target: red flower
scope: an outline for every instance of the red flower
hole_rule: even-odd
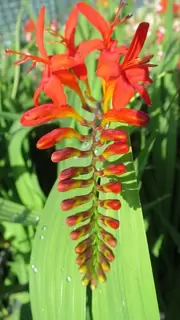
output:
[[[151,101],[147,91],[140,83],[147,84],[151,83],[152,81],[149,76],[148,66],[153,66],[147,63],[153,56],[148,56],[144,58],[139,58],[138,56],[143,46],[148,32],[149,24],[144,22],[140,24],[136,32],[128,50],[122,63],[120,65],[116,62],[108,60],[97,69],[97,75],[105,80],[104,87],[104,108],[105,112],[107,112],[109,99],[112,97],[113,108],[118,110],[124,108],[128,103],[133,96],[136,90],[147,104],[151,104]]]
[[[121,10],[125,5],[121,0],[118,9],[112,22],[107,22],[100,13],[93,8],[89,5],[83,2],[78,2],[77,7],[78,11],[82,13],[89,21],[100,33],[103,39],[95,39],[82,42],[79,46],[76,55],[76,57],[83,59],[91,52],[95,50],[100,50],[101,52],[99,60],[98,65],[102,64],[105,60],[109,60],[118,62],[120,55],[124,55],[127,51],[127,47],[123,46],[117,47],[117,40],[113,40],[112,37],[115,28],[120,24],[126,21],[131,16],[127,16],[124,18],[120,19],[119,14]]]
[[[60,35],[59,33],[55,32],[52,30],[50,30],[50,33],[55,36],[60,38],[60,42],[65,45],[66,49],[65,56],[71,60],[76,61],[72,67],[73,72],[74,72],[78,79],[86,81],[87,79],[87,69],[85,64],[83,60],[79,61],[80,60],[78,56],[76,56],[76,53],[79,47],[79,46],[75,45],[75,33],[78,17],[78,11],[76,7],[75,7],[69,16],[66,22],[64,36]],[[53,59],[53,64],[52,69],[53,71],[57,71],[61,66],[61,55],[55,55]]]
[[[56,19],[55,19],[51,21],[50,26],[51,29],[56,32],[58,29],[58,21],[57,23]]]
[[[142,85],[150,83],[148,67],[153,65],[147,64],[152,56],[142,58],[138,57],[146,38],[149,24],[145,23],[140,24],[129,47],[117,47],[117,41],[112,38],[114,28],[129,18],[119,19],[119,12],[124,5],[121,1],[116,15],[111,23],[106,22],[102,16],[89,6],[82,2],[75,6],[66,23],[64,37],[53,32],[66,47],[66,53],[49,56],[44,45],[44,23],[45,7],[41,8],[36,27],[36,42],[40,57],[10,50],[6,50],[7,53],[20,53],[21,59],[15,64],[21,64],[31,59],[32,63],[30,70],[36,66],[37,62],[41,62],[44,66],[40,83],[34,95],[34,107],[23,114],[20,121],[23,126],[35,126],[65,118],[73,118],[82,125],[73,124],[74,128],[62,126],[65,121],[61,121],[61,127],[54,129],[39,139],[36,146],[40,149],[52,148],[56,143],[66,139],[78,139],[78,146],[72,140],[70,145],[62,146],[51,154],[51,161],[56,162],[67,161],[66,169],[60,172],[58,180],[58,192],[70,192],[61,202],[61,210],[70,212],[70,216],[65,220],[69,226],[77,226],[70,234],[71,240],[77,240],[86,237],[74,248],[77,255],[76,262],[79,266],[80,273],[84,274],[82,281],[83,285],[90,283],[92,290],[96,287],[97,281],[104,282],[106,278],[105,272],[110,271],[110,262],[114,261],[115,255],[109,247],[115,248],[117,241],[113,234],[103,228],[105,226],[116,230],[120,225],[119,221],[103,213],[113,211],[114,216],[121,207],[121,202],[116,195],[123,191],[123,183],[118,181],[125,172],[129,178],[129,167],[116,161],[118,155],[123,155],[122,161],[126,161],[124,155],[129,152],[130,148],[128,135],[124,129],[111,128],[110,124],[116,122],[139,126],[146,126],[149,121],[149,116],[141,111],[124,108],[137,90],[146,102],[150,103],[149,95]],[[86,86],[88,98],[92,100],[90,94],[86,67],[84,59],[92,50],[100,49],[100,57],[98,63],[97,74],[103,79],[104,103],[104,111],[101,100],[93,105],[89,105],[85,100],[79,85],[78,79],[83,80]],[[79,11],[101,32],[102,39],[95,39],[75,45],[75,32]],[[77,110],[68,104],[64,90],[63,85],[67,85],[78,94],[86,111]],[[39,96],[42,91],[53,101],[39,106]],[[112,96],[113,109],[108,109],[108,102]],[[69,159],[75,158],[74,167],[70,167]],[[81,126],[87,126],[85,132],[81,134]],[[124,59],[119,63],[120,55],[125,55]],[[80,158],[84,159],[84,163],[79,162]],[[78,211],[74,215],[71,210]],[[87,117],[87,111],[92,114]],[[81,193],[77,193],[78,188]]]
[[[65,31],[64,36],[61,35],[56,32],[53,32],[53,30],[50,30],[50,33],[57,37],[61,38],[60,42],[64,44],[66,48],[66,51],[65,56],[72,61],[74,60],[75,62],[75,55],[78,48],[75,44],[75,31],[77,23],[78,15],[78,11],[76,7],[75,7],[69,16],[66,22],[65,27]],[[87,76],[87,71],[86,67],[84,63],[80,63],[77,68],[74,66],[73,70],[78,78],[82,80],[86,80]],[[53,63],[52,70],[55,71],[59,70],[61,67],[61,55],[55,55],[53,58]]]
[[[44,91],[46,95],[52,99],[54,103],[61,105],[66,104],[66,99],[63,88],[62,83],[68,86],[76,92],[80,97],[83,104],[85,103],[82,93],[76,78],[71,71],[67,70],[77,64],[77,62],[67,54],[60,54],[52,56],[48,56],[44,44],[44,25],[45,7],[42,7],[39,14],[37,22],[36,31],[36,42],[40,57],[32,55],[14,51],[9,49],[6,50],[6,54],[19,54],[22,58],[14,64],[19,65],[31,60],[32,64],[28,71],[29,72],[35,67],[38,62],[42,63],[44,66],[44,70],[42,73],[42,78],[38,87],[34,95],[34,104],[38,106],[38,101],[40,93]]]
[[[81,45],[76,45],[75,42],[75,33],[78,17],[78,10],[76,5],[70,14],[66,22],[65,27],[64,35],[63,36],[57,32],[50,30],[50,33],[58,38],[60,38],[60,43],[65,44],[63,45],[67,48],[65,52],[64,57],[67,57],[67,61],[71,61],[75,64],[71,66],[72,73],[80,80],[85,82],[87,94],[91,97],[91,94],[89,85],[87,77],[87,69],[84,60],[87,54],[92,51],[92,48],[91,51],[89,51],[82,57],[79,56],[79,52]],[[61,76],[62,71],[59,70],[62,68],[62,55],[60,54],[61,55],[56,55],[53,57],[53,61],[52,70],[54,73],[58,71],[59,76]],[[80,88],[78,84],[77,82],[75,86],[79,88],[73,88],[80,97],[83,105],[85,105],[85,101],[83,99],[82,93],[80,92]],[[97,45],[97,41],[95,41],[95,44],[93,41],[93,50],[96,45]],[[73,82],[68,82],[71,83]]]
[[[159,3],[159,4],[157,12],[161,14],[165,13],[167,11],[168,7],[168,1],[166,0],[160,0]],[[171,5],[174,15],[175,15],[179,16],[180,12],[180,4],[176,3],[172,3]]]
[[[30,18],[30,19],[27,20],[24,25],[24,31],[25,33],[30,32],[31,32],[35,31],[36,27],[34,20]]]
[[[33,19],[28,19],[25,23],[23,30],[24,28],[24,30],[26,41],[29,41],[27,42],[31,41],[32,37],[32,33],[35,32],[36,28],[36,27],[35,23]]]

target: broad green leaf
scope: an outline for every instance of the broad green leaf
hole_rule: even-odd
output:
[[[38,182],[37,177],[34,173],[30,173],[27,168],[27,164],[24,157],[22,148],[24,141],[28,134],[33,128],[22,128],[19,122],[14,122],[9,132],[10,136],[10,140],[8,148],[10,163],[11,164],[15,182],[18,194],[23,204],[29,208],[38,209],[42,207],[43,202],[44,198]]]
[[[122,206],[118,217],[122,223],[119,232],[114,232],[118,240],[118,245],[115,251],[116,257],[115,262],[112,263],[112,268],[107,277],[107,283],[100,285],[97,289],[92,292],[92,311],[94,320],[103,319],[107,320],[120,318],[123,320],[130,319],[147,320],[151,319],[158,320],[159,316],[151,268],[145,234],[145,231],[139,199],[136,179],[132,161],[132,156],[131,153],[123,157],[123,161],[127,162],[128,170],[127,175],[120,179],[123,183],[123,190],[121,198]],[[62,196],[54,187],[43,211],[42,217],[38,226],[36,236],[34,241],[31,262],[31,274],[30,276],[33,319],[52,319],[85,319],[85,296],[86,292],[81,283],[81,278],[77,271],[78,267],[75,263],[74,244],[69,239],[69,229],[65,224],[65,220],[66,214],[59,209]],[[83,160],[77,159],[79,164]]]
[[[134,163],[136,174],[138,177],[138,181],[140,181],[142,177],[142,175],[147,163],[149,155],[153,147],[155,140],[156,133],[154,132],[152,132],[152,133],[148,140],[146,141],[145,139],[145,143],[144,148],[143,148],[134,162]]]
[[[125,158],[128,164],[128,171],[127,176],[120,179],[123,184],[123,192],[119,198],[121,201],[122,206],[119,212],[118,217],[121,223],[119,230],[115,233],[118,243],[115,253],[116,258],[112,265],[112,269],[108,275],[107,283],[98,287],[93,293],[93,319],[97,320],[100,319],[108,320],[112,319],[149,320],[151,319],[156,320],[160,319],[157,303],[155,290],[153,280],[151,267],[146,239],[145,230],[142,214],[141,205],[139,199],[137,184],[132,158],[131,151]]]
[[[85,320],[86,306],[86,290],[81,284],[81,277],[78,271],[78,267],[75,263],[74,243],[69,239],[69,229],[65,224],[65,220],[66,216],[64,212],[60,211],[61,194],[56,189],[56,183],[49,196],[44,209],[42,213],[42,217],[39,223],[33,245],[33,249],[31,258],[30,287],[33,320],[53,320],[62,319]]]
[[[26,225],[36,225],[40,218],[40,216],[41,212],[39,210],[38,212],[34,211],[30,211],[29,209],[22,205],[6,199],[0,198],[0,221],[5,221],[9,222],[20,223]]]

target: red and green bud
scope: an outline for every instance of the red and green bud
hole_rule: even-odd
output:
[[[103,143],[109,141],[120,141],[122,143],[127,143],[127,136],[126,132],[121,130],[115,129],[106,129],[102,131],[100,138],[100,142]]]
[[[85,136],[82,136],[79,132],[74,129],[70,128],[58,128],[56,129],[55,129],[45,135],[40,139],[38,141],[36,145],[38,149],[44,149],[49,148],[53,146],[58,142],[64,139],[68,139],[75,138],[79,140],[79,141],[83,141],[85,140]]]
[[[98,205],[99,205],[103,208],[107,209],[118,210],[122,207],[121,206],[120,200],[115,199],[111,200],[111,199],[109,200],[99,200],[97,201]]]
[[[79,270],[80,274],[82,274],[87,273],[88,269],[88,266],[86,261],[85,263],[79,266]]]
[[[107,192],[111,192],[115,194],[119,194],[122,190],[122,186],[120,182],[109,182],[101,185],[97,185],[96,187],[98,191],[101,191],[107,193]]]
[[[82,212],[72,215],[68,217],[67,216],[66,223],[69,226],[73,226],[78,224],[89,219],[90,217],[91,219],[92,214],[92,210],[89,210]]]
[[[93,179],[85,180],[80,180],[68,179],[70,180],[66,180],[60,181],[58,184],[58,188],[57,186],[58,191],[63,192],[71,190],[77,188],[82,188],[92,185],[93,181]]]
[[[70,233],[70,237],[72,240],[76,240],[88,234],[90,231],[92,227],[92,224],[89,223],[89,224],[84,225],[80,227],[75,230],[74,230]]]
[[[76,263],[80,265],[82,264],[92,256],[93,252],[93,248],[91,247],[87,249],[83,252],[78,255],[76,259]]]
[[[96,171],[96,175],[103,177],[114,176],[119,176],[125,173],[126,173],[127,170],[124,164],[113,164],[111,165],[110,165],[104,169],[99,171]]]
[[[98,283],[97,276],[97,275],[93,273],[92,275],[92,271],[87,271],[89,272],[86,272],[83,278],[81,283],[82,283],[83,286],[87,286],[90,282],[90,287],[93,291],[97,286],[97,281]]]
[[[75,248],[75,252],[78,254],[82,253],[89,247],[90,247],[93,241],[93,237],[94,238],[92,235],[91,237],[89,237],[78,244]]]
[[[128,153],[129,149],[129,146],[127,144],[119,142],[116,142],[112,144],[106,148],[100,157],[101,160],[103,160],[115,155],[119,155],[123,154]]]
[[[110,264],[107,259],[102,252],[99,252],[99,262],[104,272],[108,272],[110,269]]]
[[[101,283],[104,283],[106,280],[106,276],[103,269],[102,268],[100,264],[98,264],[96,268],[96,272],[97,278]]]
[[[84,120],[72,107],[68,105],[60,106],[54,105],[53,103],[49,103],[49,104],[40,105],[25,112],[21,118],[20,121],[23,126],[33,126],[43,124],[48,122],[49,121],[57,119],[70,117],[74,118],[83,124]]]
[[[77,207],[81,205],[86,203],[87,202],[92,199],[93,195],[92,193],[87,194],[89,195],[81,196],[76,196],[76,197],[64,200],[61,203],[61,209],[64,211],[66,211]]]
[[[87,174],[91,172],[92,171],[92,167],[91,165],[87,167],[73,167],[65,169],[59,174],[59,181],[61,181],[72,178],[76,177],[83,174]]]
[[[91,281],[90,286],[93,291],[97,286],[97,281],[98,283],[97,279],[98,280],[96,275],[94,273],[91,278]]]
[[[86,272],[84,276],[83,277],[81,282],[83,286],[87,286],[88,285],[90,281],[92,276],[91,273],[92,272]]]
[[[107,123],[118,122],[124,123],[136,126],[145,126],[148,124],[149,120],[149,116],[145,113],[142,111],[132,109],[128,109],[124,108],[120,110],[111,109],[106,113],[105,113],[103,117],[102,123],[101,124],[103,128]]]
[[[117,240],[116,239],[112,234],[106,231],[102,228],[99,229],[102,239],[104,240],[104,241],[112,247],[115,248],[117,244]]]
[[[58,150],[53,153],[51,157],[52,162],[56,162],[55,163],[74,157],[85,157],[90,155],[90,151],[82,151],[75,148],[67,147],[68,148],[60,149]]]
[[[108,261],[111,262],[115,259],[115,257],[113,252],[105,243],[101,242],[100,247],[99,245],[100,250]]]
[[[101,214],[99,214],[99,218],[100,220],[104,225],[113,229],[118,229],[120,224],[119,221],[119,220],[113,218],[108,216],[105,216]]]

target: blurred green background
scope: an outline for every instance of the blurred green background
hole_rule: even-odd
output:
[[[0,44],[1,48],[0,71],[0,319],[23,320],[32,319],[29,295],[29,262],[37,223],[41,216],[43,207],[57,176],[58,167],[50,162],[50,151],[39,152],[35,146],[37,140],[53,126],[53,124],[45,125],[35,128],[21,128],[19,121],[21,114],[33,105],[33,93],[38,84],[40,71],[33,71],[27,76],[23,67],[11,67],[16,57],[7,58],[4,54],[4,49],[10,47],[15,50],[36,52],[34,37],[34,30],[25,32],[24,27],[29,19],[35,20],[39,9],[43,3],[47,6],[47,25],[51,23],[61,31],[69,11],[72,7],[73,1],[58,1],[54,0],[42,1],[15,0],[10,2],[0,1],[0,31],[1,37]],[[129,5],[124,11],[134,14],[131,21],[119,28],[115,35],[119,41],[119,33],[122,44],[128,44],[138,24],[143,21],[148,21],[152,24],[144,52],[154,55],[153,62],[158,65],[152,72],[153,84],[148,88],[154,105],[148,109],[137,96],[132,102],[132,107],[145,110],[151,115],[151,121],[148,127],[142,130],[131,129],[131,138],[143,212],[158,300],[161,315],[161,319],[178,320],[180,316],[180,189],[180,131],[179,120],[180,94],[180,15],[169,6],[165,12],[157,13],[157,5],[155,1],[136,3],[128,1]],[[92,4],[97,5],[104,15],[111,18],[113,10],[108,3],[104,8],[104,2],[99,0],[98,4],[93,1],[88,1]],[[49,43],[50,38],[47,34],[47,50],[58,53],[61,47]],[[73,102],[73,96],[68,93]],[[116,6],[116,0],[112,5]]]

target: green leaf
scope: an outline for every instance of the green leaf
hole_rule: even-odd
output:
[[[112,269],[108,275],[107,283],[98,287],[93,293],[93,319],[97,320],[99,319],[108,320],[112,319],[149,320],[151,319],[156,320],[160,319],[157,303],[155,290],[153,280],[151,267],[146,239],[145,230],[142,214],[133,162],[132,153],[131,152],[123,158],[129,163],[127,176],[120,179],[123,184],[123,190],[122,194],[119,198],[121,201],[122,206],[119,212],[118,217],[121,223],[119,230],[115,233],[118,243],[115,253],[116,258],[112,265]]]
[[[149,155],[153,147],[155,140],[156,132],[152,132],[152,133],[146,142],[144,147],[140,152],[138,156],[134,162],[135,170],[138,177],[138,181],[140,181],[148,160]]]
[[[27,164],[24,157],[23,152],[23,144],[25,139],[29,133],[33,128],[22,128],[19,122],[14,122],[9,132],[10,136],[10,140],[8,148],[10,163],[12,167],[13,174],[18,194],[23,204],[29,208],[38,209],[42,208],[44,197],[40,188],[36,175],[29,172],[27,168]]]
[[[22,205],[6,199],[0,198],[0,221],[5,221],[9,222],[20,223],[26,225],[36,225],[39,220],[41,212],[39,211],[30,211],[29,209]]]
[[[86,290],[81,284],[81,279],[75,260],[74,244],[69,238],[69,229],[65,224],[65,220],[66,216],[64,212],[60,211],[61,194],[57,190],[55,184],[49,196],[40,221],[37,230],[33,245],[33,249],[31,259],[30,284],[31,304],[32,306],[33,320],[53,320],[62,319],[85,320],[86,308]]]
[[[158,320],[159,316],[147,244],[146,240],[144,224],[139,199],[136,179],[132,161],[132,153],[122,157],[124,161],[128,163],[128,171],[127,175],[120,179],[123,183],[123,191],[120,197],[122,205],[118,218],[121,222],[120,230],[115,232],[118,241],[118,245],[115,251],[116,258],[112,264],[112,268],[107,277],[107,283],[101,285],[92,292],[92,306],[93,320],[103,319],[108,320],[120,318],[123,320],[130,319],[147,320],[151,319]],[[85,319],[86,310],[85,303],[86,292],[81,283],[81,277],[78,273],[78,268],[75,262],[74,244],[69,239],[69,230],[65,223],[66,213],[60,211],[59,207],[62,200],[62,195],[56,189],[55,185],[48,199],[39,224],[34,242],[31,260],[31,270],[30,275],[31,295],[33,319],[41,319],[45,320],[50,318],[55,320],[60,318],[65,319]],[[78,159],[78,163],[83,159]]]

